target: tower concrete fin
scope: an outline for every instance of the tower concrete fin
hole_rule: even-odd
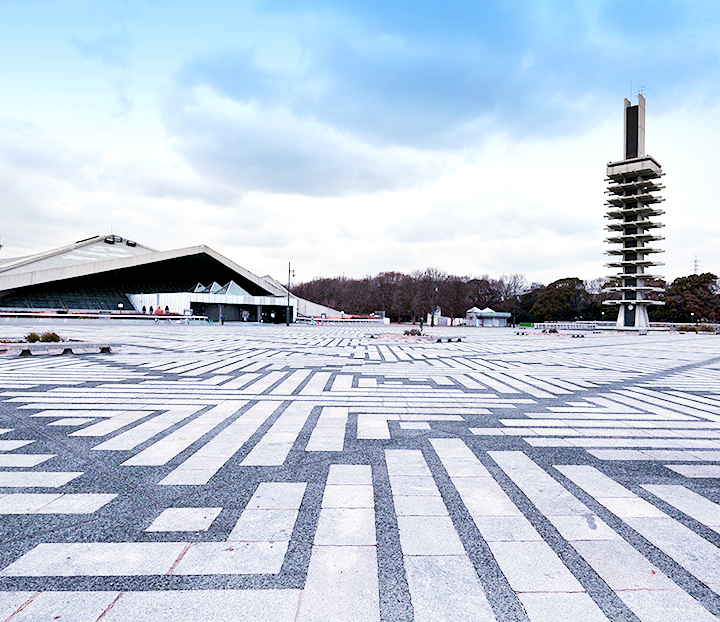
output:
[[[644,96],[640,93],[638,96],[638,104],[633,106],[627,98],[624,101],[624,160],[645,156],[645,110],[646,106]]]

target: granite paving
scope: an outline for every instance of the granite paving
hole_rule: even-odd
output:
[[[582,337],[509,329],[426,327],[424,337],[403,336],[407,327],[376,325],[291,326],[0,319],[0,339],[53,330],[65,338],[122,343],[116,353],[18,356],[0,355],[0,621],[346,621],[648,622],[717,620],[720,608],[720,336],[698,334],[587,332]]]

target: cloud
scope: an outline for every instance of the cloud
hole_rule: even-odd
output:
[[[190,57],[175,76],[174,88],[165,96],[164,121],[180,152],[199,173],[223,180],[241,192],[256,191],[295,193],[311,196],[339,196],[396,189],[430,182],[475,154],[498,131],[518,142],[580,136],[618,112],[618,95],[607,97],[613,90],[624,94],[635,77],[650,89],[655,114],[676,106],[678,91],[703,83],[708,98],[720,96],[720,75],[716,61],[718,45],[707,35],[715,30],[718,19],[708,15],[705,23],[684,3],[632,7],[628,21],[643,21],[637,29],[619,25],[620,6],[615,0],[584,3],[516,0],[510,3],[464,2],[441,5],[436,3],[264,2],[260,8],[295,18],[301,51],[294,66],[283,69],[265,67],[249,48],[227,49]]]
[[[88,39],[82,39],[78,37],[69,37],[68,41],[78,54],[89,60],[98,60],[109,66],[127,67],[129,65],[128,54],[131,46],[130,41],[127,37],[123,36],[105,35]]]
[[[446,165],[440,155],[398,146],[379,146],[364,142],[352,135],[311,117],[300,117],[284,107],[268,108],[258,104],[236,105],[230,100],[219,100],[206,92],[192,103],[177,106],[174,102],[167,105],[165,119],[178,150],[197,172],[236,187],[240,192],[261,191],[319,196],[369,193],[417,184],[434,175]]]
[[[117,119],[127,117],[133,110],[134,106],[132,101],[127,94],[127,89],[130,81],[126,80],[114,80],[112,84],[115,97],[115,107],[110,116]]]
[[[14,232],[22,232],[22,238],[37,241],[34,250],[52,247],[109,229],[113,223],[118,229],[133,227],[139,233],[144,222],[146,235],[131,234],[138,238],[181,239],[178,229],[186,228],[188,245],[199,243],[190,233],[199,231],[194,223],[201,214],[207,215],[231,205],[241,214],[243,210],[236,191],[199,177],[180,162],[158,162],[150,155],[137,154],[131,159],[120,158],[102,149],[85,149],[72,146],[29,122],[7,119],[0,122],[0,218],[4,236],[12,236]],[[149,239],[147,243],[153,245],[159,243]]]

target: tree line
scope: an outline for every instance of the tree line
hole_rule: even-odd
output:
[[[368,315],[382,310],[393,322],[416,322],[439,306],[444,316],[456,318],[464,317],[467,310],[474,307],[512,313],[513,323],[528,322],[588,320],[614,320],[617,315],[616,308],[602,304],[607,299],[618,298],[618,294],[607,289],[615,284],[613,280],[600,278],[587,281],[572,277],[560,279],[549,284],[529,283],[523,274],[503,275],[496,279],[486,275],[476,277],[451,275],[434,268],[409,273],[385,272],[357,279],[344,277],[318,278],[294,286],[291,293],[308,300],[354,315]],[[661,281],[653,284],[664,288],[665,292],[653,294],[654,298],[665,302],[664,306],[650,307],[650,320],[687,323],[698,321],[717,322],[720,318],[720,284],[717,276],[710,272],[680,277],[668,284]]]

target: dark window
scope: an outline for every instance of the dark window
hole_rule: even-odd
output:
[[[639,123],[638,114],[638,106],[631,106],[625,109],[626,115],[626,127],[625,146],[626,158],[634,158],[638,157],[638,127]]]

